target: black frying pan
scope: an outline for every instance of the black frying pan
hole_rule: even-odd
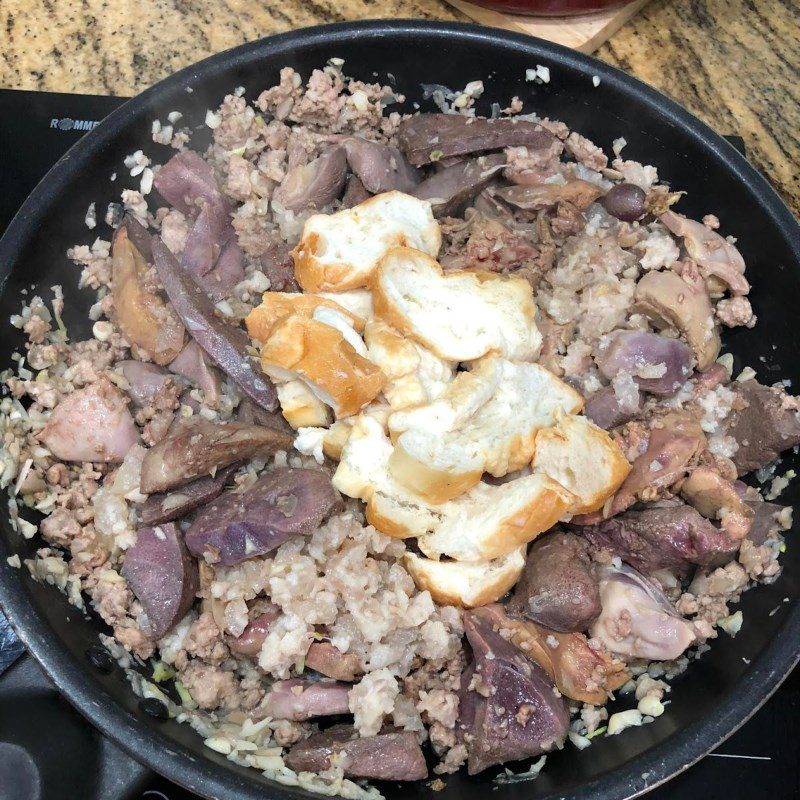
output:
[[[346,59],[346,73],[367,81],[389,79],[412,101],[422,101],[421,82],[436,82],[460,89],[468,80],[483,79],[487,88],[478,110],[487,114],[492,100],[504,104],[516,93],[530,110],[560,119],[606,148],[620,135],[629,142],[624,156],[658,166],[660,177],[689,192],[678,208],[694,218],[713,212],[722,219],[725,233],[735,233],[748,267],[759,324],[755,331],[736,330],[725,337],[738,368],[751,364],[765,383],[787,376],[800,385],[800,361],[796,317],[800,294],[800,234],[796,221],[759,174],[719,136],[668,99],[630,77],[587,56],[531,38],[470,25],[381,21],[317,27],[277,36],[231,50],[179,72],[125,104],[63,157],[32,193],[0,242],[1,324],[0,365],[5,366],[20,342],[5,320],[18,310],[23,287],[63,284],[67,302],[65,321],[73,335],[89,336],[86,313],[91,296],[76,289],[77,270],[63,256],[69,244],[94,239],[83,223],[90,200],[101,210],[124,186],[123,156],[141,147],[151,154],[150,121],[178,109],[201,131],[206,108],[215,107],[225,93],[242,84],[250,98],[276,81],[281,66],[291,65],[305,75],[334,55]],[[750,717],[797,662],[800,637],[800,548],[790,536],[783,575],[776,583],[747,593],[741,605],[745,624],[735,641],[723,633],[706,655],[674,684],[667,713],[655,723],[603,739],[581,753],[570,746],[548,757],[547,767],[536,782],[501,786],[493,796],[499,800],[530,798],[626,798],[645,791],[691,765]],[[25,644],[70,701],[100,729],[135,757],[170,779],[206,797],[253,799],[307,796],[305,792],[278,786],[208,750],[189,727],[143,715],[120,670],[101,675],[86,658],[86,650],[97,641],[98,620],[83,617],[58,593],[5,564],[8,554],[29,557],[38,545],[13,533],[3,510],[0,540],[0,602]],[[434,794],[426,784],[382,787],[389,798],[434,797],[438,800],[479,800],[494,786],[490,771],[475,778],[451,776],[444,791]],[[550,66],[551,83],[540,87],[525,82],[525,70],[539,64]],[[793,486],[784,496],[789,504],[800,497]],[[107,181],[113,171],[121,177],[112,185]],[[166,161],[169,151],[155,154]],[[797,467],[794,456],[784,463]]]

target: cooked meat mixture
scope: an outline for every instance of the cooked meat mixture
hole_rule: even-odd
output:
[[[659,182],[655,168],[608,154],[565,124],[524,112],[516,99],[498,119],[474,115],[475,85],[462,94],[438,91],[439,113],[401,114],[391,88],[352,80],[333,62],[304,80],[292,69],[250,102],[238,90],[205,116],[212,143],[200,153],[175,114],[153,126],[156,155],[133,154],[125,164],[140,180],[106,216],[109,236],[69,249],[82,286],[97,295],[88,313],[92,337],[78,342],[62,323],[63,295],[30,297],[10,323],[26,335],[14,368],[3,373],[1,486],[9,489],[12,520],[26,538],[41,537],[37,557],[24,562],[33,575],[92,607],[106,627],[102,640],[127,671],[134,688],[196,728],[209,747],[280,782],[353,798],[380,796],[366,780],[419,780],[465,767],[470,774],[590,739],[661,715],[668,683],[723,630],[733,636],[745,621],[733,607],[748,587],[775,579],[791,513],[741,480],[752,472],[774,478],[770,499],[794,476],[775,473],[782,452],[800,443],[800,402],[780,384],[762,385],[752,369],[733,379],[730,356],[721,356],[721,327],[755,325],[743,258],[716,216],[688,220],[677,208],[681,193]],[[621,688],[623,717],[605,706]]]

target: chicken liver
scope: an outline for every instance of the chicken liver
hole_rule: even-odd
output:
[[[590,571],[585,541],[570,533],[555,532],[539,539],[530,548],[523,573],[507,606],[508,612],[513,616],[521,616],[557,631],[572,632],[585,630],[600,613],[600,603],[598,587]]]
[[[555,690],[553,683],[541,667],[524,656],[517,648],[498,633],[489,619],[478,610],[464,614],[465,631],[475,659],[463,674],[459,695],[460,709],[457,729],[467,748],[469,774],[475,774],[493,765],[538,755],[562,745],[568,731],[569,715],[565,701]]]
[[[191,552],[197,556],[207,555],[225,565],[231,565],[274,550],[293,536],[311,534],[338,504],[338,498],[327,474],[314,469],[278,468],[265,473],[245,492],[224,494],[201,512],[186,533],[186,542]]]
[[[386,732],[370,737],[358,738],[355,729],[349,725],[336,725],[323,732],[315,734],[293,746],[284,759],[289,767],[297,772],[320,772],[330,768],[332,758],[339,754],[345,756],[340,762],[347,777],[400,781],[424,780],[428,774],[424,756],[414,732]]]
[[[768,465],[783,451],[800,443],[800,420],[795,399],[781,390],[763,385],[754,380],[735,384],[738,397],[747,406],[734,412],[729,417],[727,434],[733,437],[739,445],[738,449],[731,457],[740,475],[744,474]]]

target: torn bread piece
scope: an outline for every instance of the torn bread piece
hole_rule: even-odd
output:
[[[298,429],[293,445],[296,450],[302,454],[314,457],[318,464],[323,464],[325,455],[324,450],[324,439],[328,429],[321,427],[303,427]]]
[[[540,350],[542,338],[535,321],[536,311],[530,284],[524,279],[477,270],[444,272],[437,261],[425,253],[405,247],[394,247],[384,256],[374,274],[371,285],[375,315],[429,349],[441,358],[457,362],[473,361],[492,352],[513,360],[527,361],[536,358]]]
[[[442,394],[455,375],[455,365],[436,356],[431,351],[414,341],[406,338],[382,320],[374,319],[365,324],[364,337],[370,359],[381,368],[387,378],[384,395],[392,409],[401,409],[430,402]]]
[[[361,288],[336,293],[328,292],[320,292],[316,296],[330,300],[338,305],[342,307],[352,315],[367,321],[372,319],[374,315],[372,300],[372,296],[370,290],[365,288]]]
[[[316,319],[292,315],[278,321],[262,345],[261,354],[261,367],[265,374],[278,383],[300,379],[320,401],[332,408],[337,419],[356,414],[380,393],[387,380],[379,368],[358,352],[338,328]]]
[[[576,499],[575,505],[570,508],[570,514],[585,514],[602,508],[606,501],[614,495],[629,473],[631,466],[618,446],[607,433],[583,417],[562,415],[554,426],[540,431],[536,437],[535,452],[531,465],[534,472],[542,472],[556,480],[572,492]]]
[[[302,380],[292,380],[287,382],[275,384],[283,416],[295,431],[302,427],[326,427],[332,423],[332,410],[320,400],[308,387]]]
[[[524,567],[526,556],[526,544],[497,559],[473,563],[457,561],[435,561],[410,552],[404,556],[403,563],[420,590],[428,590],[435,601],[440,604],[471,608],[488,604],[498,600],[517,583]]]
[[[430,502],[439,503],[452,499],[479,482],[484,471],[498,478],[526,466],[533,458],[538,432],[554,424],[560,415],[577,413],[584,403],[581,395],[545,368],[533,363],[513,362],[493,355],[476,361],[471,372],[460,372],[436,401],[393,413],[389,420],[389,430],[396,447],[389,465],[393,477]]]
[[[443,556],[465,561],[484,561],[506,555],[551,527],[563,516],[574,500],[573,495],[555,481],[543,474],[525,476],[501,485],[492,485],[481,482],[454,500],[440,504],[432,504],[405,487],[392,477],[388,467],[393,451],[392,443],[378,421],[361,414],[354,422],[333,481],[335,487],[345,495],[363,500],[366,504],[366,520],[383,533],[401,538],[417,537],[420,550],[430,558],[438,559]]]
[[[420,550],[430,558],[437,559],[444,556],[463,561],[477,561],[497,558],[534,539],[541,533],[548,530],[566,514],[573,502],[573,495],[557,482],[544,474],[534,474],[499,485],[492,485],[482,482],[454,500],[429,508],[445,510],[445,518],[428,534],[418,539]],[[397,505],[386,503],[377,507],[377,515],[390,516],[395,510]]]
[[[433,256],[437,255],[441,245],[441,229],[433,216],[430,203],[397,191],[392,191],[377,195],[354,207],[329,215],[315,214],[305,222],[301,239],[293,253],[296,278],[305,292],[338,292],[366,286],[379,261],[390,248],[398,246],[411,247]]]
[[[277,325],[290,318],[310,319],[334,328],[362,359],[367,357],[367,349],[359,334],[364,329],[365,319],[333,300],[318,296],[299,293],[265,292],[261,304],[248,315],[246,322],[249,335],[263,345],[270,340]],[[314,392],[308,383],[301,379],[281,382],[276,372],[273,378],[277,385],[278,395],[284,417],[294,428],[328,426],[331,421],[330,410],[320,398],[325,395]],[[361,306],[365,306],[362,297]]]
[[[331,299],[310,294],[275,292],[268,291],[263,294],[261,304],[252,310],[245,319],[247,330],[250,337],[262,343],[268,339],[278,321],[288,316],[295,315],[311,318],[327,309],[341,315],[356,332],[363,331],[366,319],[354,313],[345,306]]]
[[[349,438],[352,428],[352,421],[359,417],[352,417],[335,421],[325,432],[323,440],[323,451],[326,456],[336,461],[340,460],[342,452]]]
[[[354,416],[336,420],[328,427],[319,427],[304,429],[302,438],[298,437],[294,442],[295,449],[304,454],[313,455],[313,448],[316,442],[314,434],[321,438],[322,451],[328,458],[338,461],[346,444],[356,420],[363,415],[367,415],[378,421],[382,428],[386,431],[388,418],[392,410],[387,404],[376,400],[365,407],[359,416]],[[308,450],[310,442],[312,449]]]

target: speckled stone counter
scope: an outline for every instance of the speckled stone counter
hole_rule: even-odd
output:
[[[221,50],[273,33],[322,22],[382,17],[457,20],[466,18],[441,0],[134,0],[1,0],[0,5],[0,87],[132,95],[175,70]],[[800,0],[653,0],[596,54],[665,92],[723,134],[737,133],[744,137],[749,157],[761,169],[798,214],[800,206]]]

